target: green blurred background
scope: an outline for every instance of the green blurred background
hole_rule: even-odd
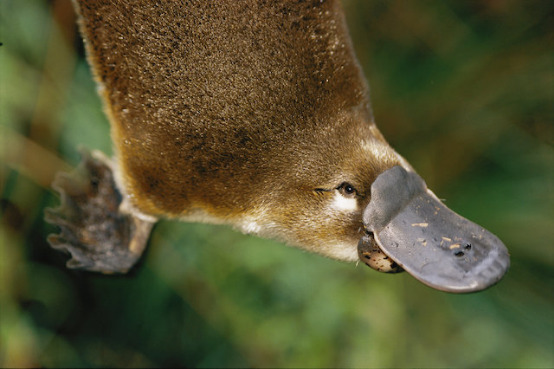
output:
[[[505,242],[512,255],[512,268],[498,285],[478,294],[454,295],[432,290],[406,274],[382,275],[364,266],[333,261],[272,242],[240,234],[224,227],[162,221],[155,229],[146,256],[129,275],[112,277],[65,269],[66,256],[50,249],[44,238],[56,228],[43,222],[43,208],[59,203],[49,184],[58,170],[69,170],[80,161],[75,147],[80,144],[111,154],[109,128],[84,58],[70,1],[0,0],[0,189],[1,193],[0,264],[0,366],[56,366],[321,367],[554,367],[554,295],[553,290],[554,184],[554,1],[487,0],[479,1],[346,1],[345,8],[356,50],[372,89],[373,106],[379,127],[392,145],[411,162],[433,191],[454,210],[494,232]]]

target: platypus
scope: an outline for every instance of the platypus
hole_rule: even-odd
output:
[[[470,292],[484,289],[500,280],[510,265],[508,250],[496,236],[444,207],[406,160],[391,148],[376,126],[370,104],[368,86],[355,55],[340,2],[332,0],[300,1],[228,1],[74,0],[89,62],[111,126],[115,157],[109,159],[99,152],[85,153],[76,173],[59,175],[53,185],[61,195],[61,207],[47,210],[46,220],[62,229],[47,239],[53,247],[71,252],[69,267],[109,273],[128,271],[143,252],[154,223],[163,218],[231,225],[244,233],[275,239],[327,257],[350,262],[360,260],[375,269],[389,273],[404,270],[431,287],[450,292]]]

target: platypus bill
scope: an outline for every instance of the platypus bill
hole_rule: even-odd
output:
[[[340,2],[334,1],[186,1],[74,0],[90,64],[110,123],[115,156],[110,160],[98,152],[83,154],[83,161],[74,174],[60,174],[53,185],[61,195],[61,207],[47,210],[46,220],[60,227],[60,234],[48,236],[51,247],[68,251],[72,256],[67,266],[108,273],[128,271],[142,254],[154,222],[163,217],[231,225],[242,232],[275,239],[337,260],[360,261],[383,272],[407,271],[420,281],[436,289],[452,292],[470,292],[485,289],[500,280],[509,266],[509,253],[498,237],[452,212],[437,199],[409,164],[389,146],[373,122],[366,81],[354,54]]]

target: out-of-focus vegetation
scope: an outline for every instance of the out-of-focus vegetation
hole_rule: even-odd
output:
[[[410,161],[438,196],[445,199],[448,206],[498,235],[510,249],[513,264],[505,279],[488,291],[467,295],[454,295],[435,291],[415,281],[409,274],[391,275],[379,274],[366,267],[332,261],[222,227],[163,221],[156,227],[148,251],[138,267],[127,276],[106,276],[65,269],[66,256],[50,249],[44,238],[56,228],[43,222],[43,209],[59,202],[49,186],[56,171],[69,169],[78,163],[77,144],[111,153],[109,129],[86,64],[70,1],[6,0],[0,1],[0,174],[1,211],[0,246],[0,366],[127,366],[382,367],[554,367],[553,247],[554,243],[554,116],[553,1],[488,0],[476,1],[376,1],[346,2],[345,8],[356,50],[372,89],[373,105],[378,125],[394,147]]]

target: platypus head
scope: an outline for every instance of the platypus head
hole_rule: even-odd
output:
[[[506,248],[496,236],[450,210],[426,187],[425,183],[405,160],[389,146],[372,121],[371,116],[360,109],[352,109],[332,118],[334,129],[326,132],[312,132],[289,144],[294,152],[283,152],[287,157],[295,153],[297,159],[279,170],[280,185],[274,186],[270,182],[267,192],[271,194],[265,203],[266,211],[251,230],[264,235],[276,237],[312,252],[345,261],[361,260],[370,267],[383,272],[407,271],[422,282],[434,288],[451,292],[470,292],[484,289],[500,280],[509,266],[509,255]]]

